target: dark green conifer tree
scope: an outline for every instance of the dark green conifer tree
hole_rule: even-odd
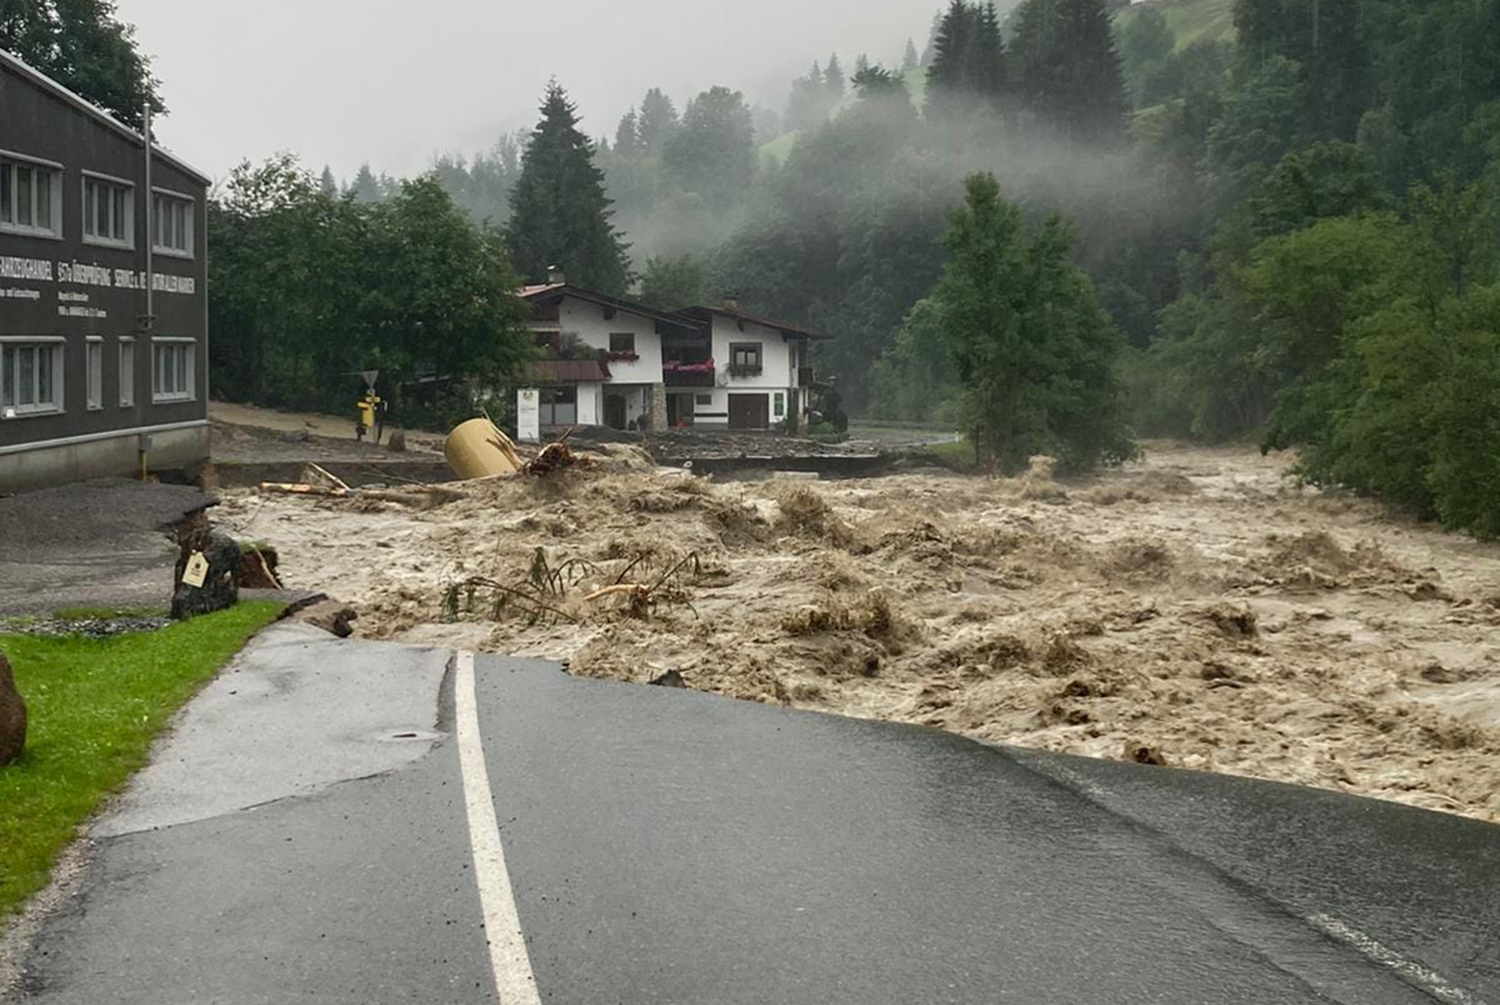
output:
[[[644,154],[659,154],[680,122],[674,102],[658,88],[653,88],[647,92],[640,107],[637,130],[639,149]]]
[[[1090,141],[1113,141],[1124,137],[1128,104],[1106,0],[1026,0],[1017,11],[1015,36],[1010,49],[1015,66],[1015,78],[1022,105],[1044,122],[1072,138]]]
[[[629,280],[626,247],[612,223],[611,201],[604,192],[603,175],[594,162],[594,146],[578,128],[576,109],[562,87],[554,81],[548,86],[541,109],[542,116],[523,155],[521,176],[511,197],[512,215],[506,233],[514,268],[526,282],[544,279],[550,267],[562,267],[571,283],[611,295],[623,295]]]

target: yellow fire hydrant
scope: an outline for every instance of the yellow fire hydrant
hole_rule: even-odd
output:
[[[384,403],[372,388],[366,392],[365,397],[355,403],[359,414],[356,424],[356,438],[362,441],[368,432],[376,427],[379,407]]]

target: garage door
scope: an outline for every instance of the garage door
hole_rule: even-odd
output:
[[[729,429],[765,429],[769,427],[769,394],[729,394]]]

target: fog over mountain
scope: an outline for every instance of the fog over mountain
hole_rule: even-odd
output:
[[[577,102],[592,135],[612,134],[617,119],[650,87],[659,86],[680,103],[712,84],[724,84],[780,111],[791,79],[835,49],[848,64],[863,50],[875,61],[898,61],[908,36],[922,47],[938,4],[898,0],[766,0],[751,4],[678,0],[576,0],[556,6],[505,0],[435,0],[417,5],[397,0],[262,0],[250,6],[236,0],[119,0],[120,19],[136,25],[139,44],[153,59],[171,115],[158,126],[162,141],[217,177],[245,157],[257,161],[278,150],[294,150],[310,165],[330,164],[340,177],[350,177],[364,160],[396,176],[423,170],[437,150],[470,152],[488,147],[499,132],[532,124],[545,82],[555,75]]]

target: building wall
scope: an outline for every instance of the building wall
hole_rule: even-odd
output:
[[[6,492],[27,490],[101,477],[133,477],[139,474],[141,438],[138,433],[114,432],[73,442],[66,441],[41,449],[18,450],[0,453],[0,485]],[[207,424],[191,423],[184,427],[154,427],[149,436],[148,466],[154,471],[173,470],[195,472],[210,454],[210,432]]]
[[[143,144],[49,91],[0,62],[0,153],[61,165],[60,238],[0,232],[0,340],[63,339],[62,410],[0,420],[0,490],[12,489],[36,484],[34,471],[51,471],[56,482],[119,471],[118,458],[130,454],[125,474],[138,469],[134,432],[127,447],[107,438],[110,432],[172,426],[171,449],[153,456],[154,461],[179,466],[207,457],[207,436],[182,435],[184,424],[206,423],[208,373],[205,185],[159,153],[153,160],[153,187],[193,199],[192,258],[155,253],[155,327],[144,331],[140,319],[145,313],[145,244],[151,200],[145,191]],[[133,249],[119,249],[83,241],[84,171],[132,183]],[[188,401],[152,402],[152,338],[190,339],[195,347],[193,393]],[[88,407],[87,344],[92,337],[102,344],[102,394],[99,408]],[[56,457],[22,459],[29,445],[92,438],[66,447],[46,446]],[[134,373],[121,374],[120,343],[134,338]],[[121,405],[122,382],[134,383],[133,404]]]
[[[575,335],[592,348],[609,350],[611,333],[632,333],[635,337],[635,349],[640,359],[635,362],[612,361],[609,365],[613,384],[648,384],[662,382],[661,343],[654,320],[620,311],[611,319],[606,320],[604,306],[566,296],[560,308],[559,323],[563,335]]]
[[[710,395],[710,402],[705,404],[694,398],[694,425],[711,428],[727,428],[729,423],[729,399],[731,394],[764,393],[770,398],[769,418],[772,425],[780,422],[797,407],[795,399],[796,372],[794,347],[777,330],[722,315],[714,315],[711,329],[712,349],[718,380],[714,388],[691,389],[694,395]],[[762,348],[762,370],[759,375],[741,376],[730,374],[731,346],[737,343],[759,343]],[[775,396],[781,392],[783,409],[779,415],[775,409]],[[670,393],[687,394],[689,390],[672,388]]]

